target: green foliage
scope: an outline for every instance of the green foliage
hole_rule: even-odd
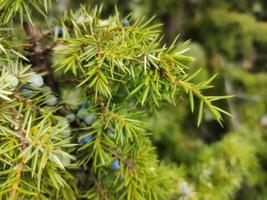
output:
[[[160,158],[176,163],[178,166],[185,165],[191,179],[191,174],[195,174],[195,178],[180,184],[181,195],[176,198],[190,199],[188,195],[193,193],[200,199],[266,199],[266,140],[266,114],[267,110],[266,97],[266,11],[267,2],[262,0],[252,1],[247,0],[231,1],[190,0],[180,1],[176,4],[172,3],[168,6],[169,1],[162,1],[131,1],[127,4],[116,1],[119,9],[125,11],[132,10],[134,17],[149,13],[153,15],[157,12],[157,19],[163,23],[162,29],[168,41],[173,38],[174,33],[181,33],[180,39],[192,38],[193,46],[188,53],[196,58],[197,63],[191,64],[193,72],[200,66],[205,66],[192,82],[196,84],[198,80],[207,80],[208,75],[216,72],[223,75],[214,83],[217,92],[225,92],[230,95],[235,93],[235,98],[226,101],[228,105],[218,104],[222,107],[228,106],[233,118],[224,122],[225,128],[221,129],[216,126],[205,108],[202,118],[206,120],[197,130],[192,122],[195,117],[181,107],[190,103],[190,101],[180,102],[177,108],[168,106],[152,120],[150,127],[153,132],[153,142],[158,146]],[[237,147],[242,146],[240,153],[234,148],[230,147],[231,154],[225,154],[223,149],[226,144],[221,144],[229,140]],[[200,181],[199,175],[212,165],[214,173],[206,179]],[[228,165],[231,159],[238,160],[241,164]],[[203,159],[199,161],[199,153],[206,155]],[[244,156],[251,152],[252,156]],[[199,105],[190,108],[197,109]],[[250,165],[256,162],[258,166]],[[206,153],[201,152],[204,147]],[[194,98],[194,102],[199,101]]]
[[[187,183],[185,187],[181,182],[180,188],[187,187],[186,191],[183,196],[189,199],[233,199],[246,180],[247,187],[253,187],[254,183],[262,182],[264,171],[260,166],[260,161],[258,155],[259,149],[263,150],[264,143],[260,135],[252,135],[248,132],[232,132],[227,135],[220,141],[210,144],[204,143],[199,137],[200,132],[195,133],[191,130],[182,126],[184,118],[186,120],[186,111],[182,109],[175,109],[172,107],[159,112],[157,117],[154,117],[151,122],[151,127],[154,131],[155,143],[162,149],[159,152],[161,157],[168,155],[167,159],[175,161],[178,165],[182,165],[185,170]],[[179,116],[170,113],[175,113],[179,112]]]
[[[1,139],[0,160],[1,176],[0,185],[1,191],[0,193],[1,199],[17,199],[17,194],[22,199],[44,199],[64,197],[70,199],[73,194],[72,189],[67,183],[74,178],[64,168],[71,166],[71,160],[76,160],[73,156],[69,154],[71,149],[75,146],[71,142],[69,137],[64,137],[63,133],[69,126],[60,126],[59,118],[53,114],[56,109],[48,107],[41,107],[45,102],[45,96],[48,94],[42,94],[39,90],[34,91],[33,99],[27,99],[18,92],[19,91],[9,87],[11,82],[7,82],[7,91],[3,90],[2,93],[9,96],[2,96],[0,120]],[[23,78],[27,75],[26,68],[17,74],[22,85],[23,83]],[[5,80],[7,73],[12,73],[4,68],[1,68],[1,80]],[[1,81],[3,84],[5,81]],[[47,194],[50,194],[48,198]]]
[[[156,112],[158,108],[167,103],[176,104],[184,95],[188,97],[192,113],[198,103],[198,125],[202,120],[202,115],[206,107],[221,125],[223,114],[230,115],[212,103],[218,100],[229,98],[229,96],[206,96],[203,91],[212,87],[211,83],[215,76],[200,83],[190,82],[197,76],[199,71],[190,74],[187,67],[194,59],[183,54],[188,50],[189,41],[176,46],[176,40],[169,46],[161,45],[160,26],[144,18],[137,20],[130,18],[121,18],[117,12],[107,19],[101,19],[101,9],[90,10],[85,7],[66,13],[57,20],[42,25],[43,30],[39,31],[33,14],[37,11],[45,16],[42,9],[48,12],[49,1],[0,0],[1,22],[3,30],[0,34],[1,39],[0,50],[0,168],[0,199],[117,199],[138,200],[183,198],[187,195],[185,188],[191,187],[184,179],[184,169],[169,164],[159,163],[155,149],[149,138],[147,117]],[[61,24],[57,30],[62,30],[62,34],[56,32],[54,26]],[[23,28],[28,40],[21,32]],[[192,192],[189,197],[195,198]]]
[[[189,25],[198,30],[202,27],[202,30],[209,30],[202,33],[199,37],[209,37],[209,40],[206,40],[207,44],[204,44],[213,52],[221,52],[227,56],[236,58],[240,54],[247,56],[253,52],[253,43],[257,42],[256,43],[260,45],[266,45],[266,38],[262,35],[265,35],[267,28],[265,21],[260,23],[255,20],[255,18],[249,15],[236,12],[232,12],[224,9],[220,9],[216,8],[218,9],[213,9],[208,12],[202,17],[195,21],[195,24]],[[205,38],[201,38],[202,40]],[[216,37],[213,36],[216,35]]]
[[[1,23],[7,23],[15,17],[18,16],[21,22],[25,20],[32,20],[32,14],[31,16],[32,8],[37,11],[44,16],[45,16],[49,6],[52,2],[49,0],[33,0],[29,1],[25,0],[1,0],[0,2],[0,6],[1,16],[0,14]],[[45,12],[43,10],[44,8]]]
[[[200,124],[202,117],[202,111],[204,104],[211,112],[215,119],[220,123],[222,119],[220,113],[229,114],[214,105],[211,102],[230,97],[227,96],[223,97],[211,96],[205,97],[200,91],[213,87],[210,84],[215,76],[208,80],[199,84],[193,84],[188,82],[198,74],[196,73],[188,76],[186,64],[193,59],[182,54],[187,51],[188,42],[178,46],[175,45],[175,40],[170,47],[160,47],[159,25],[148,26],[150,21],[144,22],[144,19],[134,22],[131,26],[124,26],[117,15],[104,21],[97,18],[98,13],[96,10],[91,18],[85,17],[89,14],[84,10],[76,14],[72,14],[70,19],[64,21],[64,29],[68,30],[67,25],[74,27],[73,36],[65,32],[63,40],[65,42],[60,47],[56,49],[55,66],[56,71],[61,71],[69,76],[74,75],[79,83],[79,86],[83,86],[95,92],[95,102],[100,95],[106,98],[120,99],[124,102],[124,99],[131,100],[142,105],[148,104],[151,109],[155,106],[159,107],[162,102],[167,101],[174,104],[184,92],[188,94],[190,99],[192,113],[194,110],[194,96],[200,99],[198,124]]]
[[[194,176],[197,180],[197,184],[196,189],[199,194],[199,199],[229,199],[240,187],[242,183],[243,177],[251,176],[257,168],[257,164],[256,151],[255,147],[251,145],[249,141],[244,141],[241,135],[232,135],[224,138],[222,142],[215,144],[212,148],[208,147],[208,148],[202,150],[199,156],[200,162],[196,167],[194,171]]]

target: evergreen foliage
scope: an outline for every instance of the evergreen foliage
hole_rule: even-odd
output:
[[[211,118],[209,113],[204,109],[203,117],[205,121],[197,130],[192,122],[195,116],[180,107],[181,103],[176,107],[165,106],[150,122],[150,126],[154,133],[151,137],[154,143],[159,149],[160,158],[186,168],[187,183],[183,183],[180,188],[184,191],[182,198],[187,198],[186,194],[191,194],[200,199],[267,199],[266,184],[266,128],[267,124],[266,77],[266,16],[267,3],[263,0],[244,0],[232,1],[222,0],[218,1],[210,0],[185,0],[172,2],[172,0],[166,1],[154,1],[149,0],[139,1],[127,1],[127,4],[120,0],[102,0],[107,5],[117,4],[119,10],[125,13],[131,10],[134,17],[146,15],[157,15],[156,19],[163,23],[162,30],[168,42],[172,40],[176,34],[181,33],[180,39],[185,40],[189,38],[194,42],[189,45],[191,49],[188,53],[196,58],[196,62],[190,65],[194,71],[200,66],[204,66],[199,74],[195,77],[195,81],[207,80],[210,74],[217,73],[222,75],[215,83],[217,89],[228,94],[236,94],[235,98],[227,101],[227,105],[220,104],[221,107],[228,107],[233,117],[229,120],[224,121],[224,129],[219,128]],[[242,155],[232,148],[230,156],[234,160],[239,157],[244,161],[242,165],[247,166],[241,170],[237,163],[234,177],[225,164],[220,164],[224,170],[217,170],[216,175],[212,176],[216,182],[211,178],[202,179],[201,184],[196,176],[200,176],[201,170],[195,172],[195,168],[199,169],[203,166],[209,166],[210,159],[220,163],[228,159],[224,154],[218,158],[219,154],[211,153],[199,162],[199,152],[205,149],[210,152],[217,151],[223,151],[226,138],[232,141],[239,148],[246,146],[254,156],[246,156],[245,149]],[[254,163],[250,167],[246,164]],[[196,178],[191,178],[194,173]],[[109,13],[108,8],[104,12]],[[226,176],[220,176],[222,172]],[[241,139],[236,134],[241,135]]]
[[[222,114],[231,115],[213,103],[231,96],[217,96],[205,95],[205,90],[212,87],[211,83],[215,76],[199,83],[192,82],[199,74],[200,70],[190,74],[188,66],[194,59],[184,54],[188,49],[189,42],[177,45],[176,40],[169,46],[161,44],[160,25],[151,24],[151,20],[127,18],[121,18],[118,12],[107,19],[101,19],[101,9],[88,9],[82,6],[78,11],[70,11],[59,17],[48,21],[46,16],[52,2],[45,0],[28,1],[24,0],[0,0],[1,23],[0,66],[0,172],[0,199],[118,199],[137,200],[182,198],[180,199],[196,198],[193,187],[185,181],[185,169],[169,164],[159,163],[155,149],[149,138],[147,116],[153,115],[162,105],[178,103],[186,95],[192,112],[198,110],[197,125],[201,123],[206,108],[218,123],[222,124]],[[208,152],[203,154],[213,166],[215,172],[223,170],[230,173],[220,178],[228,179],[236,174],[229,169],[233,163],[228,164],[228,156],[222,169],[212,157],[228,152]],[[234,163],[242,162],[240,168],[244,174],[251,166],[238,157]],[[204,184],[195,188],[199,192],[208,190]],[[226,185],[225,193],[229,194],[233,186]],[[206,163],[199,165],[196,171],[202,171]],[[249,154],[254,151],[243,147]],[[230,146],[236,146],[230,142]]]

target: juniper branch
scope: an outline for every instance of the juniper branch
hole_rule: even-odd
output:
[[[52,69],[50,65],[48,57],[49,52],[42,42],[43,37],[51,33],[51,29],[45,32],[41,32],[36,29],[32,23],[28,22],[24,22],[23,24],[24,30],[28,38],[29,48],[27,49],[31,56],[31,60],[33,65],[38,68],[39,68],[41,72],[46,72],[45,80],[47,84],[47,86],[48,84],[57,95],[59,92],[57,83],[54,78]]]

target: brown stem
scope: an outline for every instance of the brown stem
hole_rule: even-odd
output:
[[[28,38],[29,46],[28,50],[31,54],[31,60],[35,67],[39,68],[41,72],[46,72],[45,81],[48,86],[50,86],[55,93],[58,93],[58,86],[53,76],[53,72],[47,57],[49,52],[46,47],[41,41],[46,33],[41,32],[35,29],[35,27],[29,22],[24,22],[23,25],[24,30]]]
[[[108,146],[104,146],[106,150],[110,152],[113,156],[122,161],[126,163],[126,159],[118,154]]]
[[[13,183],[12,190],[12,195],[11,193],[12,197],[16,198],[15,197],[17,196],[17,192],[19,185],[20,181],[19,183],[18,179],[19,181],[22,175],[22,173],[24,169],[25,164],[22,162],[17,166],[17,173],[16,177],[17,181],[16,181],[14,185]]]
[[[27,147],[25,139],[24,132],[21,121],[19,114],[16,108],[14,106],[12,109],[12,114],[14,119],[16,123],[16,127],[15,128],[18,132],[19,137],[20,135],[20,142],[22,149],[25,149]],[[14,199],[17,195],[17,191],[19,187],[21,177],[25,166],[24,159],[22,159],[22,160],[16,168],[16,179],[17,179],[15,183],[13,184],[11,192],[12,197],[14,197]]]
[[[97,192],[101,192],[101,184],[97,179],[94,174],[91,174],[91,178],[93,181],[96,187]]]
[[[24,135],[24,131],[22,125],[19,114],[16,108],[14,106],[11,111],[12,111],[12,114],[14,119],[16,123],[16,127],[15,128],[18,132],[18,134],[20,138],[20,143],[22,147],[22,149],[25,149],[26,147],[26,143]]]
[[[96,187],[97,192],[100,194],[101,194],[101,198],[104,200],[108,200],[108,199],[105,194],[102,193],[103,190],[102,187],[101,183],[92,172],[91,174],[91,178],[94,183]]]
[[[41,39],[42,39],[49,35],[53,33],[54,30],[52,29],[48,29],[46,30],[42,32],[41,33],[41,37],[40,35]]]

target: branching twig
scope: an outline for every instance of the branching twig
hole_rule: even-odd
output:
[[[19,114],[17,111],[17,110],[14,106],[12,109],[12,113],[16,123],[17,123],[16,128],[18,130],[18,134],[20,137],[20,143],[22,147],[22,149],[25,149],[26,147],[26,143],[24,133],[24,129],[23,131],[22,125]],[[23,159],[19,165],[18,165],[16,170],[17,174],[16,177],[16,181],[14,185],[13,183],[12,190],[12,197],[16,197],[18,188],[19,186],[20,181],[19,181],[22,175],[25,165],[24,161]]]
[[[56,93],[60,92],[58,91],[57,82],[55,81],[51,67],[48,61],[47,55],[49,51],[41,41],[45,35],[50,34],[51,30],[44,32],[37,31],[33,25],[29,22],[24,22],[23,24],[24,30],[28,38],[29,45],[29,49],[27,50],[32,54],[31,59],[34,65],[38,68],[43,72],[47,72],[47,74],[45,78],[46,84],[50,86],[55,93]]]
[[[92,176],[90,176],[96,187],[96,189],[99,194],[101,194],[101,198],[103,198],[103,200],[108,200],[108,198],[104,195],[102,195],[102,191],[103,191],[101,183],[92,172],[91,175]]]

